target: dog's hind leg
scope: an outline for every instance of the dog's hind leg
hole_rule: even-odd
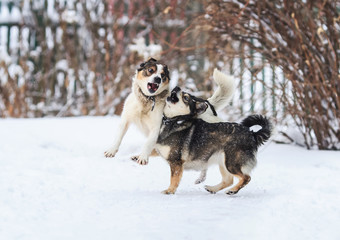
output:
[[[249,175],[241,174],[237,174],[239,175],[235,175],[239,180],[239,182],[232,188],[225,193],[229,195],[233,195],[235,194],[242,188],[250,182],[251,178]]]
[[[214,186],[207,186],[206,184],[205,188],[208,192],[213,193],[213,194],[223,189],[232,185],[233,183],[233,175],[229,173],[229,172],[226,168],[224,161],[219,164],[219,168],[222,176],[222,182]]]
[[[195,184],[199,184],[205,181],[206,179],[207,169],[203,169],[200,174],[199,178],[197,180],[196,178]]]
[[[183,171],[183,167],[181,163],[172,163],[170,164],[171,172],[171,179],[170,186],[165,190],[161,192],[164,194],[174,194],[176,191],[179,185],[180,181],[182,177]]]

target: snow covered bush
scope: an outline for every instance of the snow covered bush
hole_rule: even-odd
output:
[[[305,145],[309,148],[316,146],[320,149],[340,149],[340,56],[340,30],[339,1],[325,1],[321,0],[309,1],[291,1],[271,0],[261,1],[239,0],[232,1],[210,0],[206,6],[206,13],[201,19],[209,36],[210,48],[221,55],[225,54],[225,47],[236,41],[252,49],[255,53],[259,53],[269,63],[281,69],[288,82],[277,86],[282,89],[281,101],[284,105],[286,110],[292,117],[304,137]],[[250,71],[255,72],[261,71],[265,64],[257,69],[249,65]],[[234,56],[241,53],[235,51]]]

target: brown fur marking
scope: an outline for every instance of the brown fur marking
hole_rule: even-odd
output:
[[[222,180],[221,183],[218,184],[213,186],[205,186],[205,189],[209,192],[214,194],[215,193],[219,191],[232,185],[233,183],[233,175],[228,172],[226,168],[224,163],[220,164],[219,163],[219,168],[222,176]]]
[[[143,75],[148,77],[152,75],[153,73],[157,71],[157,66],[155,65],[153,65],[143,70]],[[149,72],[149,69],[152,69],[152,72]]]
[[[150,155],[150,156],[154,157],[159,156],[158,152],[154,149],[153,149]]]
[[[228,194],[232,195],[235,194],[242,188],[250,182],[251,178],[249,175],[233,175],[236,176],[239,180],[239,181],[234,187],[227,191],[227,195]]]
[[[183,173],[183,166],[180,164],[172,164],[170,165],[171,171],[171,178],[170,185],[167,190],[164,190],[163,193],[168,194],[174,194],[176,191],[178,187],[182,177]]]

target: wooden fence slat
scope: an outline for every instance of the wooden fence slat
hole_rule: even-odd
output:
[[[240,68],[240,84],[239,89],[240,93],[239,94],[241,102],[240,109],[241,114],[243,114],[243,81],[244,65],[244,61],[243,46],[240,42],[240,51],[242,54],[239,60]]]
[[[275,68],[276,70],[275,66],[270,67],[272,68],[272,80],[271,78],[272,82],[272,107],[273,115],[276,116],[276,95],[274,85],[275,87],[275,81],[276,75]]]
[[[254,51],[252,48],[250,51],[250,58],[251,74],[250,91],[251,96],[250,99],[251,104],[250,108],[250,112],[253,113],[254,113],[254,86],[255,82],[254,77],[254,72],[252,71],[254,68]],[[255,40],[251,39],[251,44],[254,45],[254,41]]]
[[[263,55],[262,57],[262,68],[261,72],[262,80],[262,104],[263,112],[264,112],[268,111],[266,109],[266,100],[265,102],[266,96],[266,88],[265,83],[266,85],[265,76],[265,67],[264,69],[265,61]]]
[[[10,49],[10,41],[11,37],[10,39],[11,34],[10,31],[11,27],[9,25],[7,28],[7,41],[6,45],[8,54],[10,55],[11,50]]]

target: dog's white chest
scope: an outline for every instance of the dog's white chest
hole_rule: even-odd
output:
[[[156,144],[156,148],[159,153],[163,158],[168,159],[171,149],[170,146],[158,144]]]
[[[155,128],[159,128],[162,117],[162,108],[164,107],[162,104],[156,103],[153,110],[152,111],[150,107],[146,110],[145,106],[141,103],[136,98],[132,98],[131,104],[125,106],[129,116],[129,120],[135,124],[136,124],[139,129],[147,136],[148,136],[151,131]]]

